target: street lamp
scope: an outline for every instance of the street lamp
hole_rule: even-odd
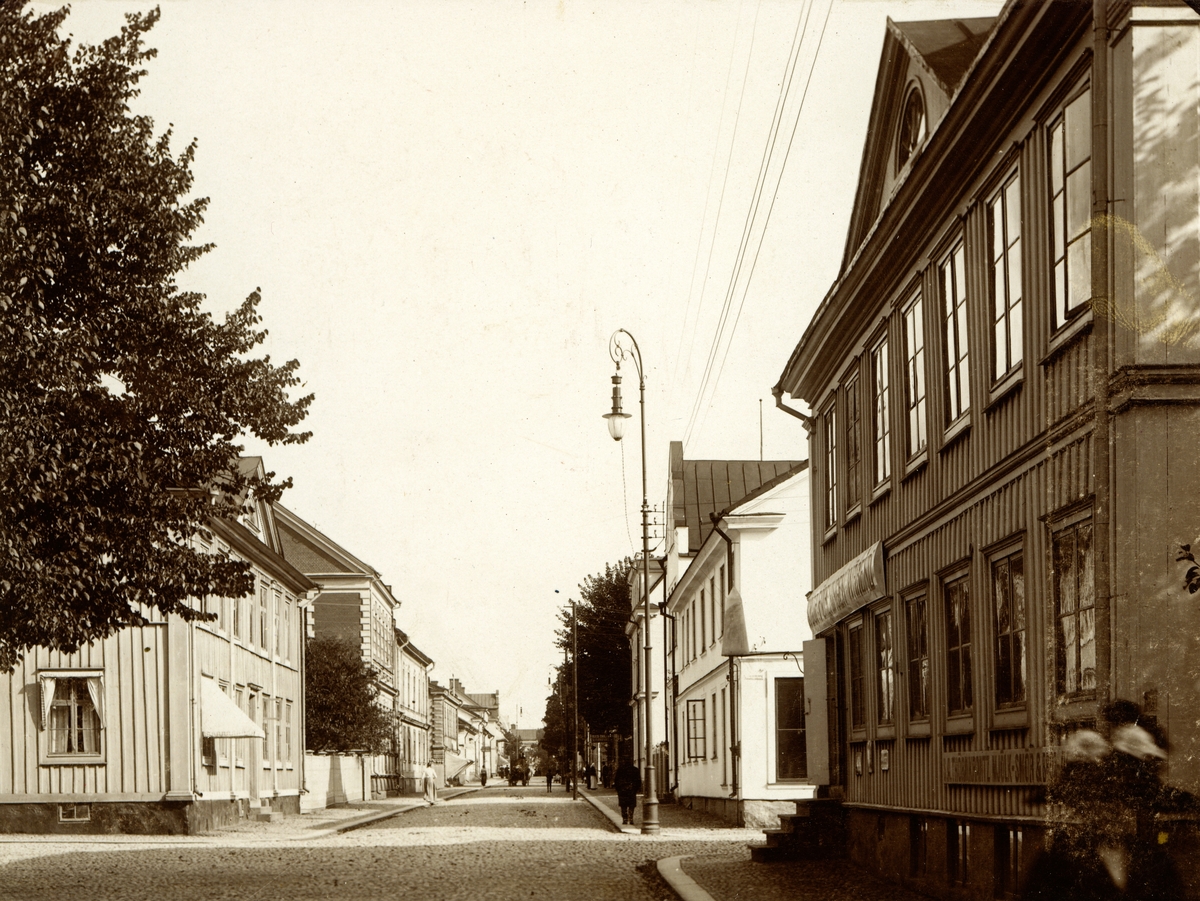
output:
[[[604,415],[612,438],[618,442],[623,438],[625,421],[632,415],[622,413],[620,386],[621,382],[620,369],[621,361],[631,359],[638,374],[640,411],[642,480],[643,494],[642,505],[643,581],[642,600],[644,605],[643,646],[646,769],[641,833],[646,834],[658,834],[660,830],[653,758],[652,715],[650,704],[652,680],[650,627],[651,609],[649,590],[649,541],[645,423],[645,381],[640,349],[632,335],[626,329],[619,329],[611,336],[609,346],[610,356],[617,368],[613,378],[612,411]]]

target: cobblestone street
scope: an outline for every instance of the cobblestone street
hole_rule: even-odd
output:
[[[239,828],[206,836],[173,838],[98,837],[72,843],[15,837],[0,844],[0,899],[7,901],[134,901],[254,899],[289,901],[401,899],[514,901],[518,899],[660,901],[677,897],[658,873],[655,861],[685,855],[684,870],[721,901],[773,901],[777,898],[902,900],[904,893],[847,877],[844,867],[817,867],[809,880],[794,865],[751,865],[745,845],[762,834],[721,827],[714,819],[665,805],[661,837],[621,834],[587,800],[574,801],[559,787],[552,793],[530,788],[491,788],[424,808],[414,809],[343,834],[304,835],[304,821]],[[808,886],[797,894],[795,879]]]

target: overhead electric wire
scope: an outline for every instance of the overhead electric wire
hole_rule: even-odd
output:
[[[785,78],[781,81],[780,92],[763,152],[752,198],[745,220],[735,262],[706,363],[703,377],[690,413],[684,440],[685,446],[690,442],[703,402],[724,333],[741,268],[750,239],[778,134],[802,48],[812,5],[811,0],[804,7],[798,20],[785,70]]]
[[[743,102],[756,38],[758,18],[761,11],[761,0],[756,9],[749,50],[730,143],[730,152],[727,156],[725,170],[710,242],[704,277],[701,282],[700,295],[695,319],[692,326],[684,372],[685,376],[690,370],[692,355],[715,245],[723,210],[723,203],[732,161],[732,150],[735,145]],[[739,4],[738,17],[727,70],[726,84],[710,168],[709,187],[701,220],[701,228],[697,237],[697,245],[689,287],[687,305],[680,336],[680,344],[676,358],[675,376],[678,376],[678,361],[683,355],[683,341],[688,332],[688,325],[695,288],[695,277],[704,234],[703,224],[707,221],[712,183],[721,143],[721,134],[725,117],[725,107],[740,27],[742,4]]]
[[[766,233],[793,144],[816,62],[823,40],[832,6],[832,0],[829,1],[822,27],[805,82],[796,116],[780,168],[779,174],[763,225],[762,231],[743,289],[733,327],[713,383],[712,393],[715,395],[740,317]]]

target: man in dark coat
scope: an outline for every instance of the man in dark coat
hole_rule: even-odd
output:
[[[614,781],[622,814],[622,824],[632,824],[638,795],[641,789],[641,775],[639,769],[627,756],[616,770]]]

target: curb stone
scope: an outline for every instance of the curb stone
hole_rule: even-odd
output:
[[[681,864],[684,856],[676,856],[657,860],[657,869],[660,874],[682,901],[716,901],[713,897],[698,883],[683,871]]]

